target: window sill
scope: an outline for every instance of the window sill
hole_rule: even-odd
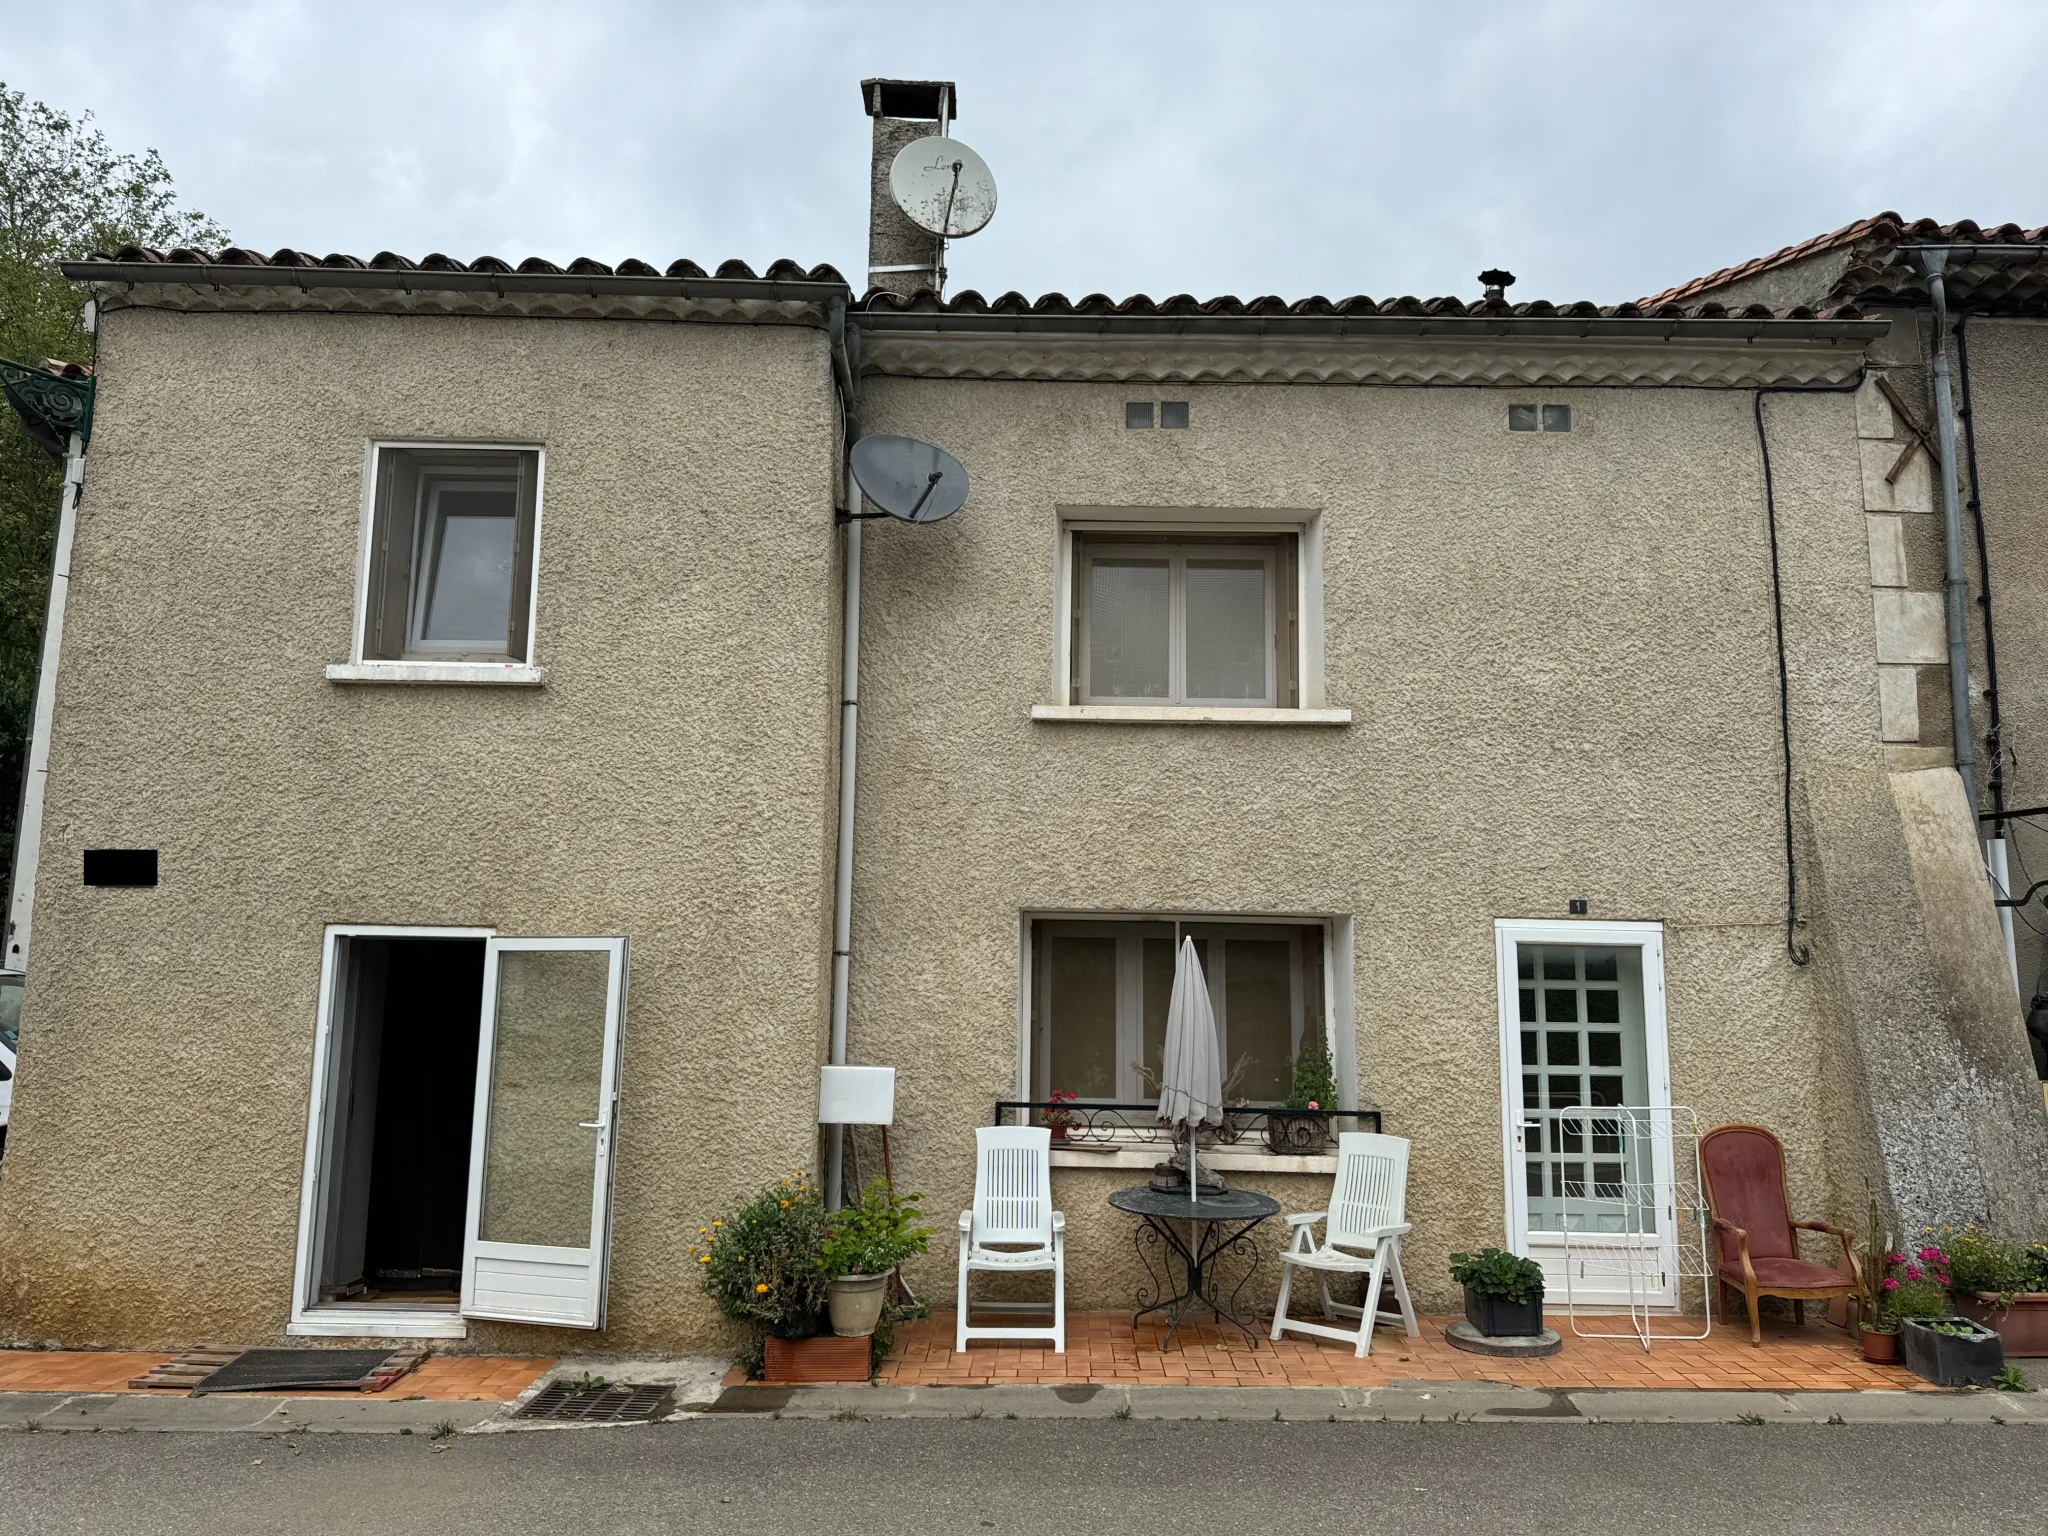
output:
[[[1219,1149],[1200,1153],[1200,1165],[1224,1172],[1290,1173],[1330,1176],[1336,1172],[1336,1155],[1281,1155],[1263,1151]],[[1096,1168],[1149,1171],[1171,1153],[1170,1145],[1154,1143],[1085,1150],[1055,1145],[1050,1152],[1050,1165],[1055,1168]]]
[[[1202,724],[1246,726],[1349,726],[1352,716],[1349,708],[1277,708],[1208,706],[1050,705],[1033,705],[1030,717],[1038,721],[1084,722],[1157,725]]]
[[[330,664],[324,670],[328,681],[346,684],[402,684],[425,685],[542,686],[544,674],[541,667],[519,663],[389,661]]]

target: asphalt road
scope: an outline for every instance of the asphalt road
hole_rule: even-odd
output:
[[[1037,1420],[782,1421],[710,1419],[655,1426],[455,1437],[156,1433],[0,1433],[0,1533],[348,1533],[352,1536],[657,1532],[802,1533],[1160,1531],[1466,1533],[1766,1533],[1922,1531],[1949,1536],[2048,1530],[2048,1435],[2039,1426],[1257,1423]]]

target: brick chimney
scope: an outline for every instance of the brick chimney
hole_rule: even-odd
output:
[[[868,79],[861,83],[865,111],[873,120],[869,264],[868,287],[908,296],[922,289],[942,290],[944,279],[944,240],[912,223],[897,207],[890,191],[890,169],[899,150],[916,139],[947,133],[958,104],[953,82]]]

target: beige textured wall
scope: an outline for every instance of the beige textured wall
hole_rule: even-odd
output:
[[[832,403],[823,334],[793,327],[303,316],[233,317],[114,311],[101,334],[101,395],[70,596],[19,1090],[0,1192],[0,1336],[113,1344],[251,1342],[277,1334],[288,1317],[323,925],[341,922],[490,925],[508,934],[630,935],[632,942],[609,1333],[596,1343],[668,1345],[716,1336],[719,1325],[689,1284],[682,1236],[772,1168],[809,1166],[826,969],[836,604]],[[540,690],[335,686],[321,668],[350,656],[364,443],[380,436],[537,439],[548,449],[538,573]],[[163,884],[150,892],[81,889],[81,847],[158,846]],[[558,1350],[566,1336],[484,1324],[471,1345]]]
[[[1990,564],[2004,742],[2010,753],[2006,781],[2006,802],[2017,809],[2048,804],[2048,564],[2041,556],[2048,543],[2048,321],[1973,318],[1968,324],[1969,356],[1986,547]],[[2047,918],[2037,904],[2017,925],[2020,994],[2023,1001],[2048,988]],[[2048,831],[2038,818],[2012,827],[2013,879],[2021,890],[2034,879],[2048,878]],[[1974,603],[1969,627],[1980,738],[1988,722],[1981,690],[1988,681],[1980,608]],[[1982,596],[1973,537],[1969,567],[1973,597]]]
[[[1360,1091],[1413,1144],[1411,1277],[1426,1304],[1447,1305],[1446,1254],[1504,1237],[1494,918],[1566,916],[1569,897],[1589,898],[1592,917],[1664,922],[1674,1096],[1710,1122],[1741,1117],[1779,1128],[1790,1149],[1795,1200],[1809,1212],[1828,1206],[1820,1092],[1824,983],[1785,959],[1775,677],[1760,477],[1747,392],[1209,387],[870,380],[865,427],[934,439],[962,458],[976,486],[962,514],[934,528],[870,525],[864,594],[863,747],[852,1059],[899,1067],[897,1173],[948,1216],[970,1195],[972,1130],[1015,1085],[1020,910],[1345,914],[1356,922],[1354,987]],[[1299,508],[1324,517],[1328,702],[1355,711],[1348,730],[1034,724],[1029,707],[1050,699],[1059,509],[1080,506]],[[1851,399],[1818,394],[1769,400],[1785,567],[1796,755],[1877,764],[1868,554]],[[1072,1244],[1071,1300],[1078,1307],[1128,1304],[1128,1222],[1101,1205],[1113,1175],[1055,1172]],[[1577,416],[1570,436],[1505,432],[1507,400],[1568,398]],[[1191,431],[1125,431],[1124,399],[1189,398]],[[949,1250],[917,1276],[920,1290],[951,1293]],[[1283,1203],[1320,1204],[1328,1185],[1291,1179]]]

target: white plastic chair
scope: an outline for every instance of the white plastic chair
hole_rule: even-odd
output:
[[[972,1208],[959,1214],[959,1268],[957,1294],[956,1351],[966,1351],[970,1338],[1051,1340],[1056,1353],[1065,1353],[1063,1214],[1052,1209],[1049,1174],[1050,1130],[1045,1127],[984,1127],[976,1129],[976,1173]],[[1054,1280],[1051,1327],[969,1327],[969,1275],[973,1271],[1016,1272],[1051,1270]],[[984,1302],[982,1311],[1043,1311],[1041,1304],[1025,1302]]]
[[[1270,1337],[1277,1342],[1287,1329],[1353,1344],[1356,1357],[1368,1356],[1374,1326],[1401,1325],[1409,1338],[1420,1335],[1400,1261],[1400,1242],[1411,1226],[1404,1220],[1409,1142],[1402,1138],[1366,1133],[1340,1133],[1332,1201],[1328,1211],[1289,1215],[1292,1238],[1280,1258],[1284,1269]],[[1356,1330],[1292,1319],[1287,1312],[1296,1268],[1320,1271],[1324,1317],[1360,1319]],[[1368,1275],[1362,1307],[1338,1304],[1331,1298],[1328,1276],[1333,1273]],[[1380,1300],[1384,1283],[1390,1279],[1399,1310],[1381,1311]],[[1319,1223],[1325,1228],[1320,1246],[1313,1231]]]

